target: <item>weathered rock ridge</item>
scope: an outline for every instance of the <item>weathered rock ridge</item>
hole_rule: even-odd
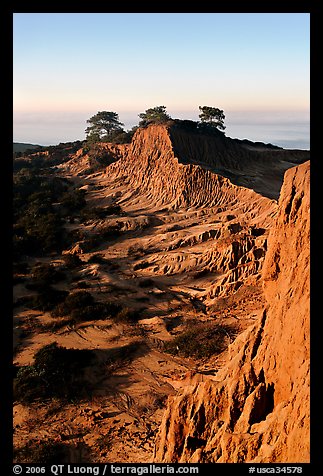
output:
[[[148,260],[157,273],[168,274],[180,273],[193,267],[222,276],[206,294],[202,299],[211,299],[235,291],[250,277],[259,275],[265,254],[268,231],[277,210],[277,202],[256,192],[252,189],[234,184],[230,179],[214,171],[218,169],[225,170],[228,175],[231,170],[244,170],[249,159],[255,161],[255,157],[249,158],[252,154],[233,142],[234,146],[220,132],[218,136],[191,134],[181,127],[152,125],[147,128],[137,130],[130,145],[119,146],[118,153],[120,158],[106,168],[106,174],[110,182],[109,190],[117,190],[127,186],[127,191],[118,202],[122,206],[128,206],[141,210],[143,202],[147,204],[151,210],[196,210],[199,215],[198,221],[205,212],[211,218],[223,213],[222,221],[214,220],[209,230],[204,228],[200,236],[195,235],[182,237],[180,233],[176,233],[177,239],[173,241],[167,235],[167,260],[169,264],[158,267],[153,256]],[[209,241],[210,245],[206,253],[201,253],[188,263],[180,251],[176,253],[176,249],[188,247],[200,241]],[[239,221],[224,213],[233,211],[239,217]],[[116,145],[112,152],[116,155]],[[283,178],[283,170],[278,173]],[[171,250],[175,251],[169,256]],[[258,161],[263,162],[261,157]]]
[[[195,138],[190,142],[186,149],[180,146],[183,140],[182,133],[166,126],[152,125],[145,129],[138,129],[134,136],[130,145],[123,148],[123,154],[121,159],[108,167],[107,172],[113,179],[127,183],[132,191],[133,197],[143,194],[156,206],[166,206],[171,209],[182,207],[206,207],[231,205],[244,203],[245,211],[252,207],[255,213],[268,204],[269,200],[250,189],[234,185],[231,180],[215,172],[217,168],[201,160],[199,164],[194,157],[198,156],[202,158],[204,154],[202,144],[207,148],[212,146],[218,152],[220,142],[209,137]],[[237,154],[234,162],[239,163],[239,155]]]
[[[268,240],[268,248],[262,273],[263,283],[267,305],[257,323],[240,335],[229,348],[229,355],[227,363],[216,376],[216,380],[211,380],[186,387],[180,396],[170,397],[155,445],[154,461],[159,462],[309,462],[309,275],[309,161],[286,172],[279,200],[279,210]]]
[[[173,207],[182,206],[208,206],[226,203],[236,195],[237,190],[234,185],[238,185],[241,193],[245,193],[244,187],[269,198],[278,198],[285,170],[297,164],[309,159],[309,151],[287,150],[269,147],[258,148],[237,140],[225,137],[222,133],[212,135],[193,132],[178,124],[173,126],[161,125],[151,125],[147,128],[138,129],[129,145],[111,146],[111,156],[122,156],[121,161],[114,167],[121,178],[122,172],[127,179],[131,172],[130,184],[136,188],[141,185],[153,199],[158,194],[158,203],[171,203]],[[109,174],[114,168],[109,167]]]
[[[209,300],[234,292],[242,285],[259,278],[266,250],[268,232],[277,211],[277,202],[274,198],[278,195],[286,168],[290,168],[296,162],[302,162],[309,155],[309,151],[289,151],[272,146],[227,138],[221,132],[201,133],[179,122],[171,124],[155,125],[137,129],[130,144],[97,144],[93,151],[85,152],[81,149],[66,163],[61,165],[68,173],[83,174],[90,170],[97,160],[106,161],[105,182],[111,198],[118,197],[118,205],[136,214],[149,210],[150,215],[162,211],[170,214],[177,210],[186,210],[191,214],[195,212],[198,223],[205,215],[205,224],[197,230],[178,232],[173,236],[168,233],[164,241],[169,244],[165,249],[168,265],[162,263],[160,257],[152,256],[143,265],[152,267],[157,274],[178,274],[196,268],[199,272],[212,273],[218,277],[201,299]],[[184,256],[182,250],[205,241],[210,241],[209,249],[191,256]],[[135,229],[139,217],[122,222],[125,229]]]

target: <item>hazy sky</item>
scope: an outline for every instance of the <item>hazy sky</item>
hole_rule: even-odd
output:
[[[310,59],[309,29],[310,15],[304,13],[66,13],[15,13],[14,20],[14,141],[47,144],[83,139],[87,119],[101,109],[117,112],[126,129],[139,122],[138,114],[150,107],[165,105],[169,114],[174,117],[198,120],[198,105],[209,105],[223,109],[226,115],[227,135],[238,136],[243,127],[255,123],[274,125],[278,119],[285,123],[308,124],[309,119]]]

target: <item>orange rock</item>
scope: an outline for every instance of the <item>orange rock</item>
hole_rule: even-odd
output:
[[[285,462],[294,463],[309,462],[309,298],[310,294],[309,279],[309,162],[287,170],[281,192],[276,222],[269,236],[268,247],[262,276],[267,304],[259,321],[240,335],[230,347],[228,362],[217,375],[217,382],[207,381],[185,388],[182,395],[170,397],[156,441],[154,456],[154,462]]]

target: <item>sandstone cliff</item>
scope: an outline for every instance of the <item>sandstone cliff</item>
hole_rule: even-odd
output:
[[[277,211],[277,202],[249,188],[234,184],[232,180],[216,172],[218,169],[225,170],[228,175],[234,170],[241,170],[246,175],[248,161],[256,162],[262,163],[261,157],[257,159],[222,134],[217,135],[191,134],[181,127],[152,125],[145,129],[138,129],[130,145],[124,148],[120,159],[107,167],[106,174],[110,181],[110,190],[122,190],[122,197],[118,203],[122,206],[143,209],[143,204],[151,210],[195,210],[199,214],[198,221],[204,212],[214,217],[210,230],[205,230],[201,236],[188,236],[184,239],[177,233],[178,238],[173,243],[168,235],[167,264],[158,265],[152,256],[149,260],[157,273],[170,274],[186,272],[193,267],[221,275],[222,279],[216,281],[203,299],[212,299],[235,291],[251,277],[259,275],[265,254],[268,230]],[[208,249],[196,256],[191,264],[183,260],[181,252],[176,253],[175,249],[190,246],[200,240],[210,242]],[[225,214],[233,211],[240,220],[235,220]],[[283,171],[276,171],[278,177],[283,177]],[[268,171],[272,167],[267,160],[266,166]],[[169,256],[170,249],[175,251]],[[123,193],[126,185],[127,192]]]
[[[116,183],[120,182],[128,184],[134,198],[144,194],[151,204],[157,207],[177,208],[182,207],[186,208],[195,207],[203,208],[210,207],[224,207],[230,203],[230,207],[235,205],[245,212],[252,209],[254,214],[264,213],[264,215],[268,215],[268,208],[272,207],[272,201],[248,188],[237,186],[222,174],[216,173],[217,168],[213,159],[209,164],[203,161],[203,157],[210,149],[220,158],[222,151],[222,139],[202,136],[193,136],[192,140],[185,143],[186,137],[182,131],[170,127],[158,125],[152,125],[145,129],[138,129],[131,143],[125,150],[119,161],[107,167],[107,173]],[[240,157],[236,152],[234,162],[238,168]],[[229,160],[230,148],[225,158],[230,162],[232,168],[233,159]],[[229,173],[229,164],[226,169]],[[185,148],[181,144],[186,144]],[[195,158],[199,156],[199,161]]]
[[[119,195],[118,203],[123,209],[138,213],[148,209],[150,214],[163,211],[169,214],[177,210],[185,210],[196,215],[198,222],[205,213],[205,226],[192,233],[175,233],[174,238],[169,234],[165,235],[167,264],[151,255],[146,265],[152,265],[157,274],[179,274],[196,268],[200,271],[208,272],[217,276],[202,298],[211,301],[216,298],[234,292],[244,284],[259,278],[266,250],[268,232],[277,211],[277,201],[267,197],[276,197],[279,192],[285,170],[293,165],[293,161],[304,161],[309,151],[291,151],[228,138],[220,132],[202,133],[187,125],[184,120],[170,124],[154,125],[137,130],[130,144],[97,144],[93,150],[86,152],[81,148],[70,161],[61,165],[68,173],[83,174],[94,168],[96,161],[106,161],[105,182],[113,201]],[[204,241],[209,241],[209,248],[183,261],[182,249]],[[123,226],[130,230],[134,225],[130,220]]]
[[[286,171],[279,201],[279,211],[268,241],[268,249],[262,274],[267,305],[259,321],[238,337],[229,349],[227,365],[218,373],[215,381],[211,380],[187,387],[180,396],[170,398],[156,442],[154,460],[160,462],[309,462],[309,234],[309,162]]]

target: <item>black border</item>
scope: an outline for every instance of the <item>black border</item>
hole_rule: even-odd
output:
[[[320,88],[317,83],[321,79],[318,71],[320,64],[318,51],[321,41],[320,0],[305,1],[293,0],[217,2],[210,7],[206,5],[204,11],[197,11],[193,8],[186,12],[182,11],[183,7],[177,7],[173,4],[169,7],[164,2],[148,6],[157,8],[157,11],[147,9],[147,5],[136,5],[140,10],[134,11],[122,5],[126,9],[121,11],[120,4],[108,5],[101,1],[95,1],[71,4],[64,2],[45,3],[14,1],[9,5],[2,6],[2,34],[6,36],[2,44],[7,66],[2,71],[3,76],[9,79],[9,90],[5,94],[6,105],[8,106],[9,117],[13,117],[12,104],[13,97],[12,88],[12,59],[13,55],[12,40],[13,35],[12,20],[13,13],[160,13],[306,13],[310,13],[311,29],[311,109],[310,115],[311,127],[311,257],[311,417],[311,463],[304,465],[295,464],[290,466],[303,466],[303,474],[315,474],[322,460],[320,435],[322,428],[320,417],[322,413],[321,400],[322,385],[318,386],[319,360],[322,335],[319,331],[319,323],[322,319],[319,304],[316,300],[322,287],[321,269],[323,269],[320,260],[322,253],[322,214],[318,214],[322,209],[320,205],[321,194],[319,193],[322,168],[320,164],[322,152],[318,150],[317,130],[319,126],[317,120]],[[2,228],[1,239],[4,258],[1,266],[4,276],[1,286],[3,301],[2,316],[4,328],[1,348],[3,355],[0,362],[4,371],[1,378],[0,425],[1,438],[0,447],[0,462],[4,470],[0,472],[5,476],[12,474],[12,329],[10,316],[12,315],[11,255],[12,177],[11,159],[12,149],[12,121],[6,121],[3,133],[8,147],[6,157],[2,157],[1,177],[3,181],[0,189],[3,194],[2,201],[2,210],[6,225]],[[231,471],[237,468],[237,474],[248,473],[247,468],[254,466],[264,467],[281,466],[280,464],[245,464],[215,463],[199,465],[201,474],[214,470],[220,474],[226,468]],[[107,12],[104,7],[109,7]],[[164,11],[159,11],[162,6]]]

